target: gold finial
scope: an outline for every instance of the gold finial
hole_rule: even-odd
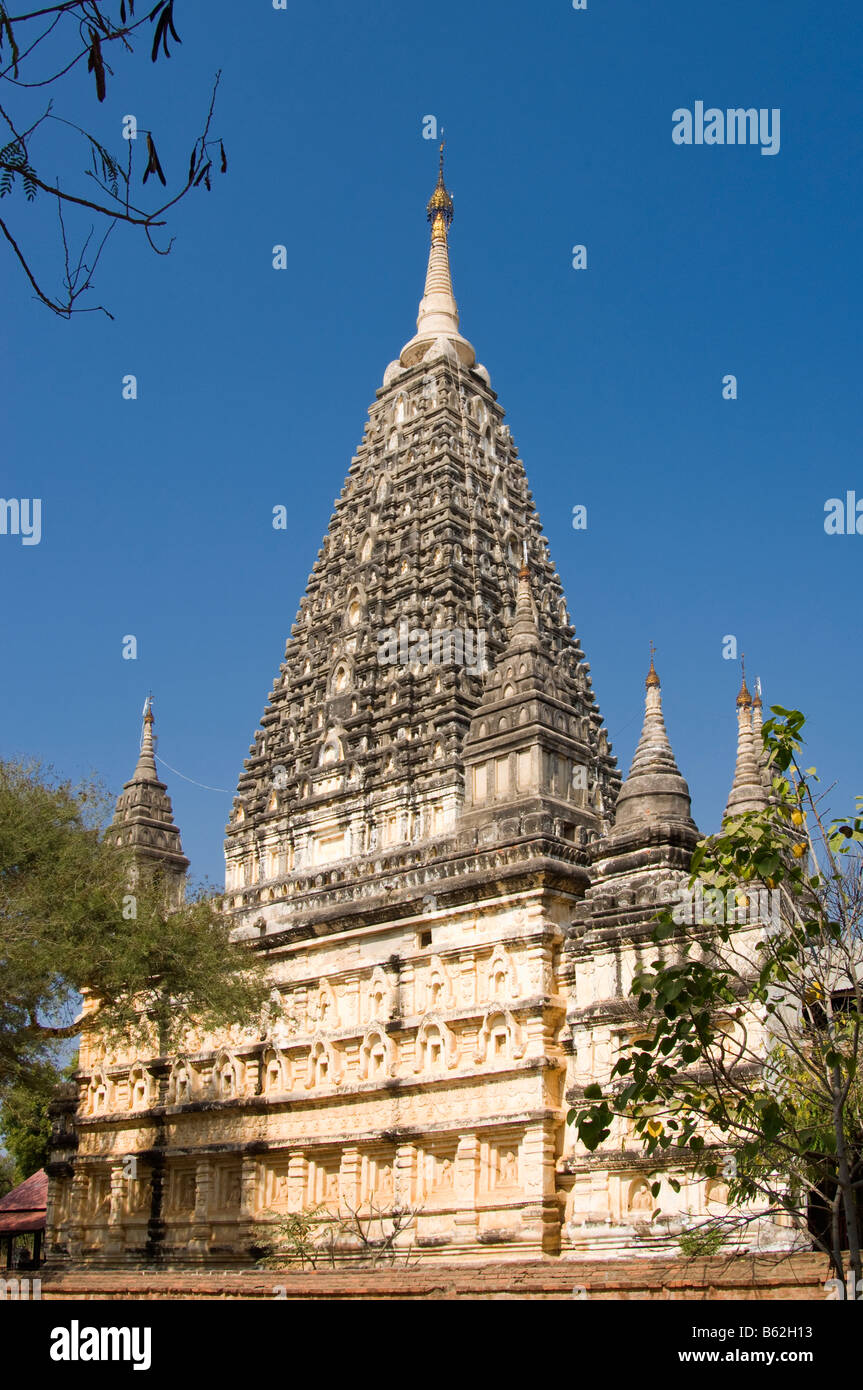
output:
[[[154,722],[154,717],[152,709],[153,698],[151,692],[146,698],[143,713],[143,717],[144,723],[152,725]]]
[[[753,708],[762,709],[763,705],[761,683],[760,678],[757,677],[755,683],[755,695],[753,701]]]
[[[648,674],[645,682],[646,688],[660,687],[660,680],[655,669],[654,658],[656,650],[652,641],[650,643],[650,665]]]
[[[745,654],[741,653],[741,664],[742,682],[740,690],[738,694],[736,703],[739,708],[748,708],[752,706],[752,698],[746,683],[745,672]]]
[[[447,231],[453,220],[454,212],[454,205],[453,200],[446,187],[444,179],[444,156],[445,142],[443,138],[440,147],[438,183],[427,205],[427,219],[432,225],[432,239],[445,239]]]

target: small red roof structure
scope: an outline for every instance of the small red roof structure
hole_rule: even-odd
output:
[[[0,1199],[0,1236],[17,1235],[39,1232],[45,1230],[48,1188],[48,1175],[41,1169]]]

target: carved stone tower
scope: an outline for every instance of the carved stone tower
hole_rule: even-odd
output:
[[[623,1146],[588,1159],[575,1153],[565,1114],[588,1080],[607,1074],[617,1032],[628,1026],[627,983],[657,903],[685,877],[697,833],[663,722],[658,678],[651,663],[643,734],[623,788],[517,450],[489,378],[459,326],[447,245],[455,209],[440,175],[427,209],[432,241],[416,333],[386,370],[311,575],[239,783],[227,831],[225,903],[240,939],[266,956],[273,988],[266,1016],[216,1036],[190,1032],[177,1058],[91,1057],[82,1076],[74,1202],[58,1188],[58,1211],[73,1211],[76,1257],[107,1262],[153,1256],[147,1192],[159,1188],[159,1259],[177,1262],[248,1262],[279,1216],[322,1205],[332,1216],[360,1210],[371,1223],[398,1209],[412,1213],[404,1234],[427,1259],[514,1257],[627,1246],[644,1186],[636,1157]],[[141,848],[186,866],[145,723],[141,762],[119,801],[115,827]],[[119,1153],[140,1155],[133,1187],[124,1190]],[[55,1253],[65,1248],[62,1216],[53,1235]]]
[[[428,206],[431,240],[427,278],[415,335],[388,368],[323,542],[238,788],[228,833],[226,885],[240,924],[271,934],[328,899],[345,903],[381,890],[374,865],[384,852],[404,860],[410,848],[440,843],[459,829],[465,804],[485,812],[470,819],[483,843],[501,807],[543,792],[561,823],[560,839],[598,832],[619,784],[583,658],[515,446],[485,370],[461,334],[449,269],[447,236],[453,213],[441,162],[440,179]],[[489,672],[497,696],[492,729],[487,718],[471,729]],[[517,656],[502,687],[499,662],[510,649]],[[527,698],[546,684],[541,713]],[[514,739],[513,725],[531,730],[531,738]],[[491,781],[477,800],[487,762]],[[524,594],[516,623],[519,570]],[[319,891],[334,883],[345,886],[336,894]]]
[[[567,941],[563,974],[568,999],[571,1063],[568,1099],[577,1107],[588,1085],[606,1081],[624,1043],[636,1035],[640,1024],[629,989],[634,973],[657,954],[652,939],[656,912],[672,903],[689,879],[689,865],[700,834],[690,814],[690,791],[677,766],[665,726],[659,680],[652,656],[646,682],[644,723],[629,773],[618,796],[613,828],[608,835],[590,845],[591,887],[576,908]],[[572,1131],[568,1131],[560,1181],[568,1193],[563,1247],[581,1254],[620,1253],[632,1247],[633,1229],[647,1220],[656,1205],[650,1193],[651,1169],[631,1131],[617,1121],[609,1140],[593,1155],[577,1150]],[[694,1188],[678,1200],[672,1189],[662,1194],[665,1212],[697,1211],[703,1207],[704,1191]]]
[[[131,848],[136,865],[158,870],[180,884],[189,866],[189,860],[183,853],[179,829],[174,822],[172,803],[165,784],[159,780],[155,759],[152,702],[148,696],[145,707],[139,759],[131,779],[126,783],[117,801],[110,833],[116,844]]]
[[[228,830],[226,892],[240,932],[267,951],[286,1024],[268,1042],[263,1088],[274,1087],[267,1128],[268,1156],[258,1160],[263,1187],[313,1198],[416,1205],[418,1244],[451,1256],[495,1243],[525,1252],[558,1249],[561,1215],[554,1173],[563,1120],[562,1001],[557,974],[564,927],[587,884],[587,844],[606,829],[620,781],[521,462],[487,374],[461,332],[449,267],[448,234],[454,212],[441,159],[440,178],[427,208],[432,241],[416,333],[387,369],[314,568],[240,782]]]

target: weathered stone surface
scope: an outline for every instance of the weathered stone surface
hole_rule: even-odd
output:
[[[824,1258],[814,1255],[665,1261],[636,1259],[616,1261],[545,1260],[530,1263],[439,1265],[369,1271],[252,1271],[234,1274],[201,1273],[47,1273],[42,1282],[42,1300],[249,1299],[253,1300],[448,1299],[588,1300],[593,1301],[623,1300],[824,1301],[827,1275]]]

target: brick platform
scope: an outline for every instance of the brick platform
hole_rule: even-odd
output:
[[[276,1298],[291,1300],[535,1299],[648,1300],[813,1301],[825,1299],[824,1282],[831,1276],[824,1258],[816,1254],[701,1259],[604,1261],[544,1261],[465,1267],[439,1265],[427,1271],[419,1267],[375,1271],[193,1272],[160,1273],[43,1271],[42,1300],[266,1300]]]

